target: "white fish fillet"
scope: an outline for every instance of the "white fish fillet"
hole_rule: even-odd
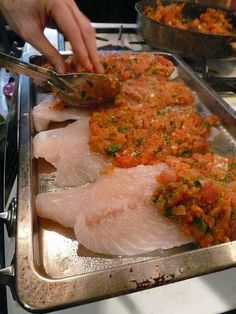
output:
[[[41,131],[48,129],[50,122],[61,122],[69,120],[77,120],[82,116],[87,115],[83,111],[78,109],[79,108],[67,107],[63,108],[65,109],[60,109],[60,110],[54,107],[52,107],[53,102],[55,102],[55,97],[51,94],[46,94],[42,99],[38,105],[33,108],[32,112],[33,120],[36,131],[40,132]]]
[[[89,249],[99,253],[118,255],[133,255],[153,251],[160,248],[164,249],[191,242],[190,238],[182,235],[177,226],[159,214],[156,209],[151,200],[153,191],[157,188],[156,176],[168,166],[164,163],[152,166],[139,166],[127,169],[115,168],[110,174],[99,176],[96,182],[88,185],[54,193],[45,193],[37,195],[36,206],[38,215],[41,217],[54,220],[68,227],[73,227],[78,241]]]
[[[53,165],[57,169],[56,176],[56,183],[60,186],[74,186],[86,184],[88,182],[94,182],[108,162],[100,155],[89,151],[89,147],[88,143],[89,137],[89,132],[88,117],[80,117],[78,121],[74,122],[63,128],[39,132],[33,139],[33,153],[35,158],[43,158]]]

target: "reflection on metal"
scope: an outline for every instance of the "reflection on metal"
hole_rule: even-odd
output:
[[[7,231],[9,237],[11,237],[15,236],[16,222],[16,221],[17,201],[15,197],[14,197],[9,205],[8,210],[6,211],[0,212],[0,222],[1,222],[5,223]]]

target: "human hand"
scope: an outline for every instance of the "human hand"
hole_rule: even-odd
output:
[[[74,1],[75,0],[17,0],[13,1],[5,0],[0,0],[0,9],[12,29],[24,40],[29,43],[45,56],[47,59],[53,66],[58,73],[65,73],[65,64],[63,58],[58,52],[55,47],[53,47],[44,35],[43,30],[48,26],[56,25],[67,38],[71,44],[73,52],[73,63],[76,70],[76,64],[80,63],[87,71],[92,71],[100,73],[103,73],[103,68],[99,61],[96,48],[95,32],[89,20],[78,8]]]

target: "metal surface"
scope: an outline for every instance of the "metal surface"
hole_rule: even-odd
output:
[[[236,266],[236,241],[203,249],[196,248],[193,244],[167,250],[161,250],[140,256],[130,257],[119,257],[99,255],[87,250],[78,244],[71,230],[50,222],[38,219],[35,210],[35,198],[42,186],[44,178],[40,177],[41,169],[47,165],[32,158],[32,143],[33,127],[31,123],[31,111],[33,106],[37,104],[38,97],[40,92],[27,77],[21,77],[19,84],[19,105],[21,109],[20,118],[20,155],[19,160],[20,166],[18,180],[18,205],[16,247],[16,292],[18,300],[27,310],[37,312],[54,310],[72,306],[170,283]],[[223,123],[214,148],[222,153],[236,155],[236,125],[233,110],[220,98],[178,58],[169,54],[164,54],[173,62],[178,69],[180,78],[196,92],[199,100],[197,107],[200,111],[205,113],[209,111],[218,115]],[[24,58],[27,62],[31,56],[25,54]],[[52,170],[48,167],[48,173]]]
[[[9,237],[11,237],[15,236],[16,224],[16,216],[17,206],[17,202],[16,198],[13,198],[7,210],[7,211],[0,212],[0,224],[1,222],[5,223],[7,231]]]
[[[156,0],[144,0],[137,2],[135,7],[137,11],[137,32],[146,42],[160,50],[178,54],[182,57],[205,58],[224,58],[232,56],[233,52],[230,43],[236,40],[236,35],[220,35],[203,33],[186,30],[181,29],[155,21],[149,18],[143,14],[143,10],[146,5],[156,8]],[[232,19],[233,26],[236,26],[235,16],[230,9],[222,8]],[[204,6],[199,4],[195,4],[197,12],[206,6]],[[167,4],[173,1],[167,0],[164,0],[160,3]],[[175,1],[173,2],[184,2],[182,1]],[[213,5],[208,7],[214,7]]]
[[[47,81],[51,79],[55,80],[57,78],[57,74],[50,70],[31,64],[25,62],[19,59],[9,55],[2,53],[0,53],[0,66],[9,70],[13,72],[26,75],[34,79],[38,80]],[[59,83],[60,85],[60,80]]]

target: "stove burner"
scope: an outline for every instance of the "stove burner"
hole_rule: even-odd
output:
[[[98,50],[117,51],[149,51],[154,50],[150,46],[143,41],[141,37],[137,34],[136,29],[136,24],[101,24],[103,25],[94,24],[96,31],[96,43]],[[59,43],[60,50],[71,50],[70,43],[64,39],[64,46],[63,43],[63,36],[60,32],[59,37],[60,38]],[[60,49],[64,47],[64,49]]]
[[[231,92],[236,94],[236,78],[214,77],[208,77],[210,78],[206,78],[205,80],[215,91],[220,92]]]
[[[108,51],[126,51],[130,50],[128,51],[132,50],[132,49],[126,46],[122,47],[122,46],[115,45],[109,44],[111,45],[106,45],[98,48],[99,51],[103,51],[101,50]]]
[[[104,41],[108,42],[106,41],[110,41],[106,38],[100,37],[101,36],[96,36],[96,40]]]
[[[195,59],[185,58],[184,60],[191,68],[195,72],[199,74],[205,82],[209,84],[216,92],[220,94],[229,92],[235,94],[236,92],[236,71],[234,70],[236,67],[236,60],[220,59],[206,59],[208,58]]]

